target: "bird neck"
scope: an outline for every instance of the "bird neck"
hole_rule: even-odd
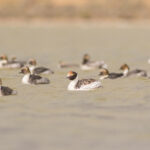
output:
[[[78,76],[73,80],[72,80],[68,86],[69,91],[70,90],[74,90],[76,85],[78,81]]]
[[[83,59],[83,60],[82,64],[86,64],[90,61],[87,59]]]
[[[101,75],[99,79],[102,80],[103,80],[109,77],[109,75],[103,75],[102,77]]]
[[[0,67],[5,66],[3,65],[7,64],[8,61],[6,60],[1,60],[0,63]]]
[[[35,65],[31,65],[30,67],[30,71],[32,75],[36,66]]]
[[[123,75],[126,76],[128,75],[129,69],[126,69],[123,71]]]

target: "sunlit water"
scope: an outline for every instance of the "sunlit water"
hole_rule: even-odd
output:
[[[70,69],[58,69],[57,67],[58,61],[63,60],[70,62],[80,63],[84,53],[89,53],[94,60],[104,60],[108,63],[110,71],[119,72],[120,65],[124,63],[128,63],[131,69],[138,68],[146,69],[150,71],[150,65],[148,65],[147,60],[150,56],[150,28],[141,26],[102,26],[89,24],[61,25],[58,24],[54,25],[37,26],[27,25],[20,26],[0,25],[0,54],[16,55],[20,60],[26,60],[30,58],[36,58],[40,65],[48,66],[55,70],[55,74],[46,76],[51,80],[51,85],[45,85],[31,86],[21,84],[22,75],[19,74],[19,70],[0,70],[0,75],[3,80],[3,84],[12,87],[18,91],[18,96],[0,97],[0,150],[8,149],[15,150],[25,150],[29,149],[44,150],[48,149],[53,150],[98,150],[102,149],[107,150],[149,150],[150,144],[150,80],[136,77],[114,80],[105,80],[102,82],[103,88],[89,92],[70,92],[66,90],[69,82],[65,77],[67,73]],[[84,72],[79,69],[71,69],[77,71],[80,78],[93,78],[98,79],[99,70]]]

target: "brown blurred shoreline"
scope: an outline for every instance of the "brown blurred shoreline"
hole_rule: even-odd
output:
[[[64,22],[95,22],[104,23],[102,22],[109,23],[123,22],[130,23],[148,23],[149,25],[150,19],[150,1],[148,0],[91,0],[37,0],[0,0],[0,24],[5,22],[5,23],[9,22],[14,23],[39,23]]]
[[[0,0],[0,18],[24,18],[28,19],[37,18],[63,18],[72,19],[81,18],[85,19],[98,18],[105,19],[105,18],[109,19],[118,18],[129,20],[136,19],[149,19],[150,17],[150,1],[148,0],[91,0],[39,0]]]

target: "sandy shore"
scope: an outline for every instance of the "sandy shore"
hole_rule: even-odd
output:
[[[83,24],[95,25],[106,26],[129,26],[145,26],[150,27],[150,20],[148,19],[134,19],[130,20],[122,19],[79,19],[81,18],[71,19],[58,18],[48,19],[41,18],[27,19],[22,18],[18,19],[14,18],[9,18],[3,19],[5,18],[0,18],[0,25],[10,25],[14,26],[25,25],[36,25],[40,26],[47,25],[57,25],[70,24],[74,25]]]

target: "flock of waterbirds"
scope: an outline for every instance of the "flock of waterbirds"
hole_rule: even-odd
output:
[[[73,91],[87,91],[96,89],[101,87],[101,80],[109,78],[110,79],[114,79],[128,77],[133,75],[140,76],[145,78],[150,79],[150,77],[146,70],[138,69],[130,70],[128,64],[123,64],[120,68],[120,73],[112,73],[108,71],[108,65],[103,61],[91,61],[90,56],[86,53],[83,57],[81,64],[67,63],[60,61],[58,65],[59,68],[71,68],[80,67],[82,71],[83,70],[88,70],[99,69],[100,71],[99,76],[99,80],[91,79],[93,78],[79,80],[78,78],[78,74],[77,73],[73,71],[69,71],[66,77],[70,80],[70,82],[68,86],[68,90]],[[23,84],[28,84],[28,85],[32,84],[36,85],[41,84],[49,84],[50,80],[46,77],[42,77],[41,74],[54,74],[54,71],[49,68],[45,67],[38,66],[36,61],[35,59],[31,59],[27,61],[20,61],[15,57],[10,58],[12,59],[8,59],[7,55],[4,55],[0,56],[0,69],[19,69],[20,71],[19,73],[23,74],[22,81]],[[0,77],[0,96],[14,95],[18,94],[16,93],[18,92],[8,87],[2,85],[2,80]],[[150,63],[150,58],[148,61],[149,65]]]

